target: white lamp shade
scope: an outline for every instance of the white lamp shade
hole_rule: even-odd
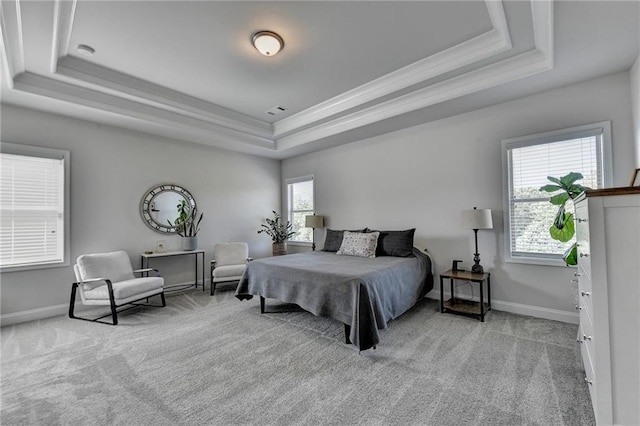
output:
[[[324,225],[324,217],[319,215],[309,215],[305,216],[305,227],[310,228],[322,228]]]
[[[284,43],[281,37],[274,33],[266,31],[261,31],[252,36],[252,41],[254,46],[262,55],[267,56],[273,56],[279,52],[283,47]]]
[[[492,229],[493,227],[491,209],[475,209],[471,210],[465,210],[461,212],[461,227],[465,229]]]

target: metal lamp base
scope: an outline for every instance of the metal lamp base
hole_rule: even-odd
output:
[[[475,253],[474,256],[474,264],[471,268],[471,272],[480,274],[484,272],[482,265],[480,265],[480,260],[479,253]]]
[[[484,272],[483,267],[479,264],[474,264],[471,269],[471,272],[474,273],[478,273],[480,274]]]

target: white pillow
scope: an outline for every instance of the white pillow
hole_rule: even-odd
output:
[[[349,255],[370,258],[375,258],[376,251],[379,234],[379,232],[364,233],[344,231],[343,240],[341,245],[336,254],[341,255]]]

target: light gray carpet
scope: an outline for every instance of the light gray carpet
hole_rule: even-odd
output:
[[[383,331],[379,348],[361,353],[344,343],[342,324],[300,311],[260,315],[258,300],[239,302],[230,291],[218,291],[214,298],[198,290],[169,295],[167,308],[140,308],[120,315],[121,324],[115,327],[60,317],[2,328],[1,424],[6,425],[32,424],[45,425],[221,425],[244,424],[279,425],[297,424],[368,425],[587,425],[595,423],[575,341],[577,326],[499,312],[490,312],[485,323],[449,314],[439,314],[437,302],[426,299]],[[268,307],[277,308],[276,302],[268,301]]]

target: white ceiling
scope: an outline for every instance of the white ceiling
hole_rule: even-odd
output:
[[[49,1],[1,0],[2,101],[203,144],[275,158],[285,158],[463,112],[567,84],[629,69],[638,55],[640,42],[640,2],[636,1],[399,1],[170,1]],[[285,47],[276,57],[262,57],[250,44],[250,35],[257,30],[273,30],[285,39]],[[95,48],[94,56],[82,56],[75,47],[81,43]],[[265,112],[276,105],[288,110],[274,118]]]

